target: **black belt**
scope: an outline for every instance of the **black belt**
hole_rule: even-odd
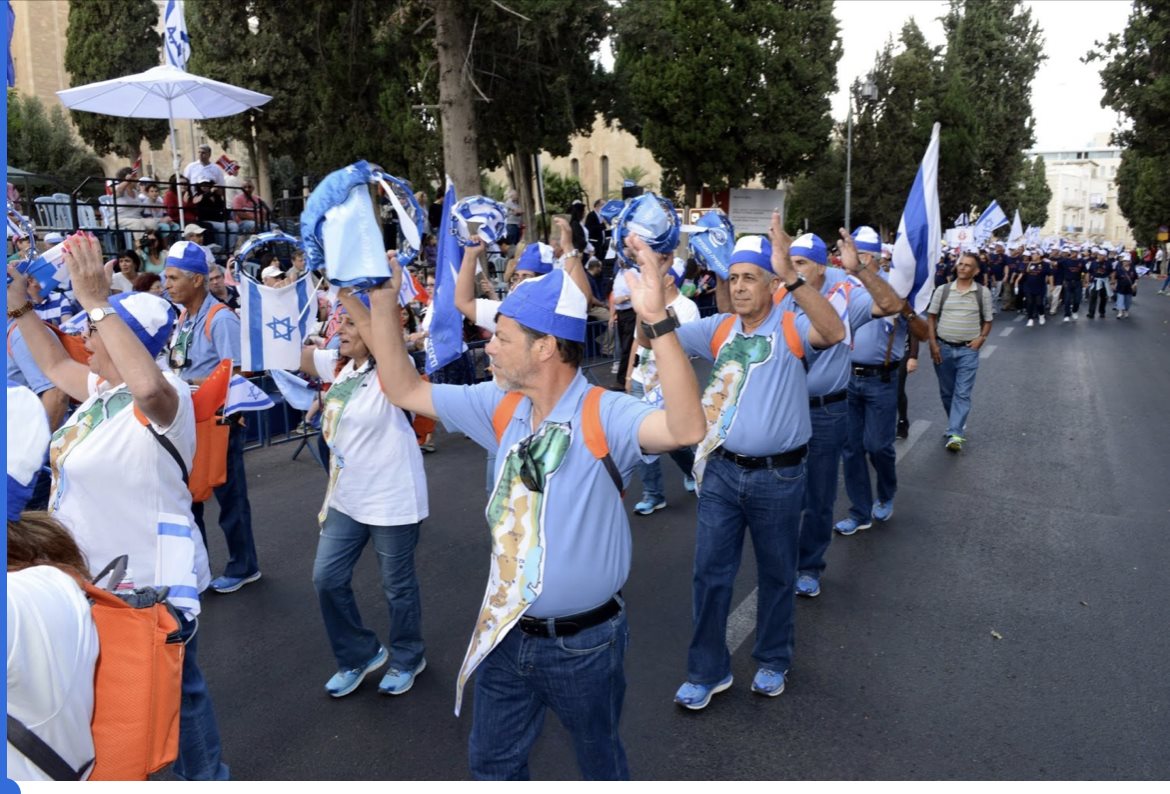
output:
[[[741,467],[749,469],[772,468],[782,468],[799,464],[804,458],[807,451],[807,444],[786,452],[762,457],[754,457],[736,454],[720,447],[715,450],[719,455]]]
[[[968,346],[971,340],[960,342],[954,342],[940,338],[938,338],[938,341],[949,346],[956,347],[964,347]]]
[[[848,394],[847,390],[843,390],[823,396],[810,396],[809,401],[810,407],[820,407],[841,401],[846,399]]]
[[[617,597],[613,597],[602,605],[591,610],[573,615],[555,618],[541,618],[522,616],[518,624],[519,629],[529,635],[548,638],[562,636],[571,636],[583,630],[600,624],[618,614],[621,610],[622,606]]]
[[[864,377],[883,375],[894,371],[898,369],[900,365],[900,360],[893,360],[886,364],[858,365],[852,365],[852,371],[853,375]]]

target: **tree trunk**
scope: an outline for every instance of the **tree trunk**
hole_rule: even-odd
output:
[[[537,236],[534,184],[534,178],[531,155],[517,148],[512,158],[514,163],[513,171],[519,196],[519,202],[522,208],[526,231],[523,239],[529,242],[536,240]]]
[[[475,111],[472,88],[463,70],[469,47],[468,6],[466,0],[434,0],[435,22],[435,46],[437,50],[439,67],[440,118],[442,131],[444,168],[455,184],[457,194],[461,197],[480,193]]]
[[[268,147],[267,143],[258,140],[256,147],[257,160],[254,164],[256,184],[256,189],[260,197],[266,201],[275,213],[277,197],[273,195],[272,189]]]

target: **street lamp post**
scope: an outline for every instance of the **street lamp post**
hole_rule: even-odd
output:
[[[856,80],[852,86],[847,119],[847,155],[845,185],[844,212],[844,224],[846,229],[851,229],[851,190],[852,186],[851,175],[852,147],[853,113],[853,99],[855,95],[861,99],[872,101],[876,100],[878,96],[877,88],[871,73],[867,77],[865,83],[859,86]]]

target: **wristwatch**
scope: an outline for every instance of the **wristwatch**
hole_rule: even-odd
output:
[[[96,324],[106,318],[115,314],[113,307],[108,305],[96,307],[88,312],[87,313],[90,322]]]
[[[667,317],[653,324],[649,324],[643,321],[640,325],[643,334],[650,339],[658,338],[672,332],[680,326],[680,322],[673,308],[667,306],[666,311]]]
[[[806,281],[802,275],[798,274],[796,280],[790,284],[784,284],[785,289],[790,293],[796,289],[804,285]]]

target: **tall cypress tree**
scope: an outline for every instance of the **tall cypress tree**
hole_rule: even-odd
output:
[[[64,65],[70,76],[70,86],[78,86],[133,74],[161,64],[161,37],[155,28],[161,11],[153,0],[70,0],[67,38]],[[168,136],[167,122],[147,119],[130,119],[96,113],[71,111],[71,117],[83,139],[99,154],[113,153],[132,159],[138,156],[143,137],[154,147],[161,145]]]

